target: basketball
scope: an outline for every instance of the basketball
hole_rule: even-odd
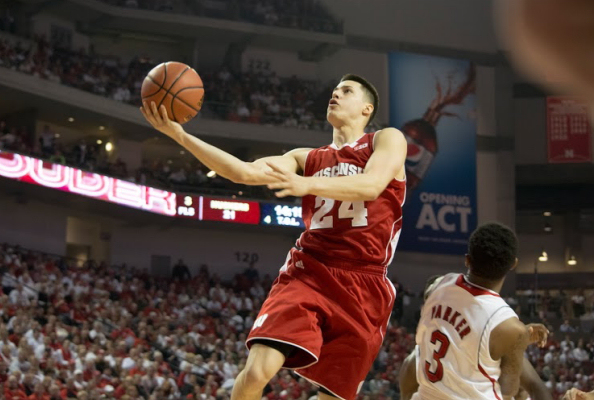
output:
[[[594,49],[594,2],[590,0],[510,0],[500,2],[496,14],[500,36],[505,50],[509,51],[512,61],[519,70],[529,78],[551,90],[564,94],[580,95],[594,101],[594,60],[592,56]]]
[[[167,62],[158,65],[150,71],[144,80],[142,85],[141,92],[142,101],[147,103],[150,106],[151,101],[156,103],[158,109],[161,105],[165,106],[169,118],[181,124],[186,123],[196,116],[202,106],[205,92],[202,79],[194,69],[185,64],[177,62]]]

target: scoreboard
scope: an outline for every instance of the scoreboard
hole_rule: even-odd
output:
[[[219,198],[213,198],[201,196],[185,195],[177,195],[177,217],[201,220],[206,221],[214,221],[229,222],[256,225],[261,224],[261,205],[258,201],[253,201]],[[287,226],[301,226],[292,224]],[[300,207],[296,207],[299,208],[298,214],[300,215]]]
[[[177,195],[177,208],[176,206],[177,217],[186,218],[196,219],[200,219],[199,216],[201,196],[184,195]]]
[[[295,206],[283,204],[267,203],[261,203],[261,225],[272,225],[296,227],[304,228],[305,226],[302,217],[302,210],[301,206]]]
[[[252,201],[233,200],[227,199],[218,199],[201,197],[201,220],[216,221],[231,222],[256,225],[260,224],[260,207],[258,202]]]
[[[81,170],[14,153],[0,150],[0,177],[11,179],[104,201],[166,216],[204,221],[217,221],[244,224],[304,228],[301,206],[278,203],[268,203],[230,198],[215,198],[171,192]]]

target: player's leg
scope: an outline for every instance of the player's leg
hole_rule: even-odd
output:
[[[232,391],[231,400],[260,400],[262,396],[262,392],[265,386],[280,369],[285,361],[285,354],[280,350],[255,342],[252,346],[244,369],[238,374]]]

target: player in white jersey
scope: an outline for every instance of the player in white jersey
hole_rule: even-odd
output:
[[[514,397],[515,400],[553,400],[552,395],[528,359],[524,357],[520,380],[520,390]],[[414,394],[418,391],[419,385],[416,374],[417,362],[416,355],[418,351],[416,347],[403,362],[400,369],[399,374],[400,400],[410,400]],[[428,280],[425,290],[424,300],[426,301],[428,296],[436,283],[440,282],[443,276],[434,276]],[[541,340],[538,335],[544,333],[541,328],[533,332],[533,340]],[[569,397],[562,400],[594,400],[594,398],[590,399],[574,397],[570,398]]]
[[[423,307],[416,337],[416,376],[419,387],[418,392],[413,395],[412,400],[434,400],[467,399],[504,400],[511,399],[519,391],[524,351],[530,342],[539,342],[543,346],[548,332],[543,325],[524,325],[499,294],[507,273],[517,266],[517,239],[512,230],[496,222],[480,226],[470,237],[466,265],[469,269],[468,274],[447,274],[434,283]]]
[[[527,358],[524,358],[520,380],[520,391],[514,396],[514,400],[553,400],[551,393]],[[416,375],[416,348],[403,362],[401,367],[399,376],[400,396],[400,400],[410,400],[417,391],[419,387]],[[578,397],[580,392],[573,388],[562,400],[594,400],[594,391],[591,397]],[[573,393],[573,397],[568,396]]]

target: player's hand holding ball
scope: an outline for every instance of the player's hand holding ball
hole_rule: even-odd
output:
[[[543,324],[528,324],[527,326],[530,336],[530,343],[537,344],[541,348],[545,346],[550,332]]]
[[[161,105],[160,109],[158,109],[155,103],[151,101],[150,105],[143,101],[143,105],[140,109],[146,120],[156,129],[177,141],[185,134],[185,132],[179,123],[176,122],[169,119],[165,106]]]

